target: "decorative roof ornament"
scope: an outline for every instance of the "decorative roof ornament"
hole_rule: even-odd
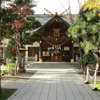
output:
[[[50,12],[50,11],[45,8],[43,9],[45,10],[49,13],[50,13],[52,17],[54,14]]]
[[[63,15],[61,14],[65,14],[63,13],[68,12],[69,8],[67,9],[60,14],[61,17]]]
[[[68,12],[69,8],[64,11],[60,14],[57,13],[59,12],[55,12],[55,14],[54,14],[47,9],[45,7],[44,10],[46,10],[50,15],[51,13],[51,17],[52,16],[58,15],[61,16],[66,12]],[[45,13],[44,14],[45,16]]]

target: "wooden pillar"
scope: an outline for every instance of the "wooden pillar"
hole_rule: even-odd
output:
[[[39,62],[42,62],[42,41],[40,41],[40,45],[39,52]]]
[[[73,40],[70,46],[70,61],[73,62],[74,62],[74,49]]]
[[[26,54],[25,60],[27,63],[28,59],[28,46],[26,46],[26,51],[27,49]]]

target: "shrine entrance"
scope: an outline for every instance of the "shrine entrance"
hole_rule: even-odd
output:
[[[43,61],[59,62],[61,62],[65,61],[63,62],[69,61],[70,61],[70,60],[72,57],[72,53],[73,45],[70,38],[66,37],[64,37],[56,38],[58,37],[54,38],[55,37],[51,38],[45,37],[46,38],[43,37],[44,40],[42,41],[41,46],[42,57]]]

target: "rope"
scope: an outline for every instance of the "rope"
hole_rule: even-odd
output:
[[[55,47],[60,46],[66,43],[67,40],[60,44],[55,44],[51,43],[44,38],[43,38],[47,43],[53,46],[57,46]]]
[[[86,83],[89,83],[89,77],[90,79],[94,79],[94,89],[98,89],[96,88],[96,76],[97,76],[97,72],[100,72],[100,71],[97,71],[97,69],[96,70],[91,70],[87,67]],[[94,75],[92,76],[90,75],[89,70],[94,72]],[[95,71],[95,72],[94,71]]]
[[[95,73],[94,73],[94,75],[92,76],[90,75],[90,73],[88,73],[90,79],[94,79],[95,76]],[[88,70],[89,71],[89,70]],[[95,72],[96,72],[96,71]]]
[[[93,79],[98,72],[100,72],[100,71],[94,70],[92,70],[87,67],[87,75],[91,78],[89,79]],[[90,75],[89,70],[95,72],[93,76]]]

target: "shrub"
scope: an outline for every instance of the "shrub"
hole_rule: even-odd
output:
[[[85,63],[84,64],[85,66],[89,64],[93,64],[95,66],[97,62],[97,58],[91,53],[87,53],[89,54],[84,54],[79,60],[79,64]]]
[[[7,69],[9,73],[15,73],[15,71],[16,63],[10,63],[7,65]]]

